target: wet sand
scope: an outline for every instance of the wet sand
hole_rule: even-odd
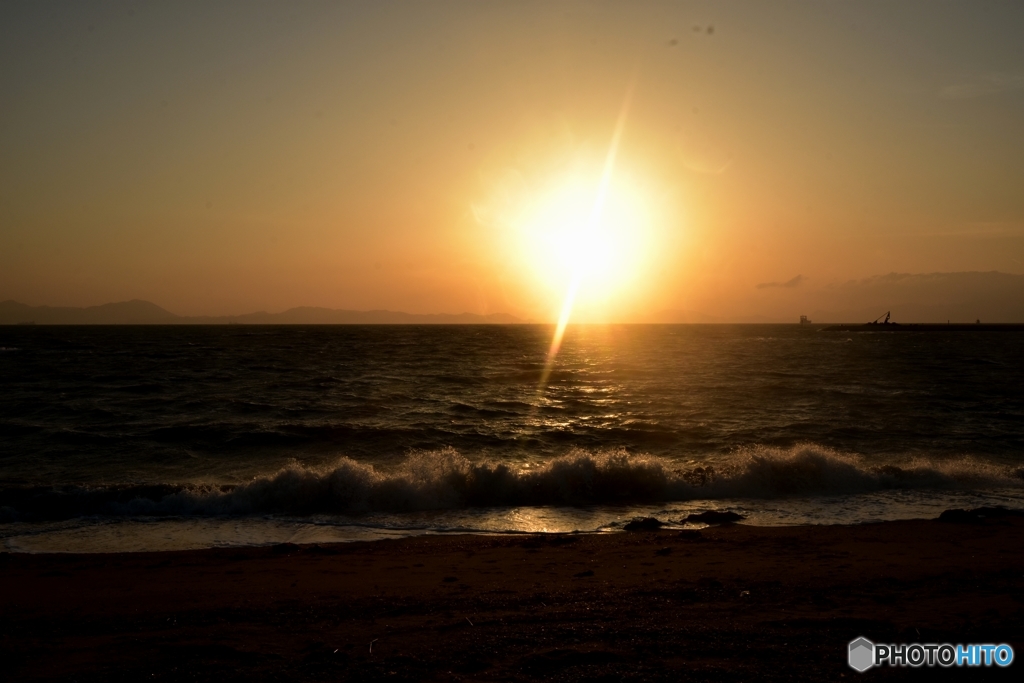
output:
[[[979,524],[913,521],[851,526],[764,528],[728,524],[699,532],[659,531],[570,536],[438,536],[349,544],[104,555],[0,555],[0,621],[3,667],[12,680],[142,681],[307,680],[686,680],[835,680],[841,677],[904,678],[909,674],[1010,678],[1022,664],[985,671],[877,669],[861,675],[846,667],[846,643],[861,635],[877,642],[1008,642],[1024,656],[1024,519],[1007,517]]]

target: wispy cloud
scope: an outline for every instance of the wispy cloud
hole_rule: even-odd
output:
[[[940,96],[944,99],[969,99],[987,96],[1017,90],[1024,89],[1024,75],[994,73],[996,74],[979,75],[945,87],[940,92]]]
[[[784,282],[771,282],[761,283],[755,286],[758,289],[773,288],[795,288],[802,284],[807,278],[801,275],[798,275],[793,278]]]

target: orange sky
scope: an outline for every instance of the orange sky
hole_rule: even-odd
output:
[[[595,192],[628,85],[634,91],[610,185],[619,221],[613,259],[592,274],[591,295],[580,302],[579,319],[633,320],[664,310],[701,311],[740,319],[766,311],[792,317],[781,296],[799,288],[757,288],[801,276],[804,289],[891,272],[1024,271],[1024,7],[1013,3],[366,2],[362,3],[165,3],[24,3],[0,6],[0,297],[32,304],[87,305],[141,297],[182,315],[230,314],[303,305],[417,312],[505,312],[542,321],[557,318],[567,268],[543,230],[549,205],[567,207],[566,187]]]

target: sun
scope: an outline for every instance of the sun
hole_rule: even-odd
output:
[[[519,218],[514,229],[518,234],[520,258],[537,284],[561,295],[576,280],[581,304],[594,300],[605,300],[620,294],[634,284],[650,245],[650,218],[637,188],[620,174],[618,181],[609,185],[602,201],[598,196],[601,190],[598,179],[579,173],[557,180],[539,191]]]
[[[633,170],[628,160],[617,155],[623,120],[622,116],[602,165],[593,154],[569,168],[563,166],[540,182],[527,178],[519,171],[509,170],[494,181],[489,201],[472,206],[477,223],[491,227],[500,238],[497,254],[505,272],[528,284],[527,289],[540,295],[532,300],[543,301],[541,315],[557,322],[538,387],[543,392],[569,324],[640,320],[657,295],[657,282],[664,279],[664,267],[678,239],[677,220],[670,220],[670,195]]]
[[[635,311],[645,308],[644,294],[650,294],[652,277],[673,240],[666,240],[667,213],[641,174],[633,170],[628,154],[619,154],[630,96],[628,91],[609,145],[604,150],[584,149],[547,175],[530,177],[512,168],[494,177],[488,200],[472,207],[477,222],[495,229],[501,240],[497,253],[506,273],[511,272],[538,296],[527,297],[542,304],[558,323],[551,353],[554,357],[568,322],[595,322],[636,318]]]

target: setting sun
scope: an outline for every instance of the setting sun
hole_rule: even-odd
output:
[[[648,257],[653,239],[650,216],[637,188],[621,181],[611,183],[602,207],[595,209],[600,183],[574,175],[541,191],[514,226],[518,255],[536,282],[557,292],[563,292],[574,277],[580,280],[580,298],[603,299],[625,292],[640,276],[644,259]]]
[[[506,272],[548,316],[558,320],[568,297],[572,296],[578,315],[572,316],[575,321],[607,319],[644,297],[661,255],[677,243],[678,226],[671,222],[665,199],[652,190],[652,184],[621,161],[606,181],[601,166],[591,158],[563,167],[537,182],[516,171],[507,171],[490,189],[487,201],[472,206],[477,222],[490,229],[497,243],[493,248]]]

